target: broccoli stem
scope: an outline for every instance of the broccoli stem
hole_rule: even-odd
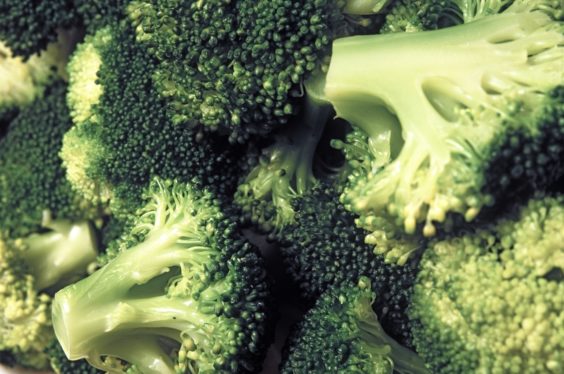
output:
[[[109,342],[101,347],[98,357],[93,357],[90,363],[99,369],[112,372],[111,367],[100,358],[107,355],[111,355],[130,363],[135,367],[143,368],[143,374],[173,374],[177,373],[174,364],[167,353],[159,343],[158,337],[148,336],[138,336],[132,335],[126,338]]]
[[[397,372],[401,374],[430,374],[422,359],[415,353],[399,344],[393,339],[387,335],[380,324],[377,316],[373,311],[371,306],[372,300],[367,297],[363,297],[359,304],[357,311],[359,319],[358,325],[360,330],[360,336],[365,344],[365,348],[370,352],[376,356],[388,356],[392,360],[394,373]]]
[[[64,289],[56,294],[53,310],[53,325],[57,336],[68,357],[73,360],[87,357],[88,352],[96,351],[113,338],[114,333],[144,328],[151,328],[151,334],[170,336],[170,330],[188,331],[190,326],[202,326],[210,317],[202,313],[189,301],[177,301],[164,295],[171,282],[177,274],[171,269],[188,268],[190,272],[199,272],[215,253],[200,240],[192,228],[177,222],[151,231],[143,242],[123,252],[104,267],[89,277]],[[94,312],[90,308],[92,304],[98,305]],[[183,215],[187,221],[193,218],[189,215]],[[199,340],[199,336],[195,333],[194,340]]]
[[[63,220],[51,220],[50,214],[45,212],[42,226],[50,230],[45,233],[33,234],[21,240],[24,248],[22,256],[31,273],[34,277],[36,290],[44,290],[55,285],[60,288],[72,282],[81,275],[86,273],[88,265],[95,261],[97,254],[97,245],[95,235],[89,221],[75,222]]]

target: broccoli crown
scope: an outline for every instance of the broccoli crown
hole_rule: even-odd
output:
[[[536,188],[545,188],[544,183],[556,180],[562,173],[559,163],[563,156],[562,137],[561,64],[564,38],[560,23],[541,11],[531,11],[522,4],[516,3],[502,13],[484,17],[469,23],[433,31],[349,37],[334,42],[332,59],[326,79],[325,94],[340,116],[357,128],[353,144],[344,147],[353,170],[341,199],[346,208],[359,214],[358,224],[373,233],[366,240],[385,249],[387,237],[397,235],[381,228],[430,237],[436,235],[437,227],[447,229],[459,220],[472,221],[484,206],[491,205],[508,193],[527,189],[533,180]],[[528,152],[545,146],[540,155]],[[357,133],[363,133],[367,140],[359,147],[362,137]],[[504,178],[499,178],[498,170],[504,170]],[[486,188],[486,181],[493,183]]]
[[[16,361],[21,365],[39,369],[47,367],[47,356],[44,351],[46,347],[54,338],[50,316],[51,291],[70,283],[85,273],[89,264],[94,261],[97,255],[94,233],[88,222],[51,221],[47,215],[43,223],[45,231],[22,238],[11,239],[0,236],[0,350],[11,352]]]
[[[534,198],[523,208],[498,221],[445,240],[433,242],[423,255],[409,313],[413,321],[414,342],[418,352],[435,373],[483,372],[540,373],[557,373],[562,371],[564,359],[564,336],[562,332],[562,311],[564,307],[564,284],[562,280],[564,265],[564,235],[561,230],[564,220],[564,197]]]
[[[26,58],[45,49],[49,43],[57,40],[57,29],[69,27],[77,23],[77,17],[72,0],[0,0],[0,40],[5,42],[15,56],[22,56]]]
[[[180,372],[209,373],[254,372],[259,369],[264,348],[265,327],[268,292],[261,260],[250,245],[240,237],[234,223],[220,210],[218,201],[209,193],[189,184],[155,179],[151,185],[146,206],[137,212],[137,220],[129,236],[122,238],[121,251],[102,268],[90,276],[58,292],[54,298],[53,317],[55,332],[67,356],[72,360],[86,358],[92,365],[104,370],[110,370],[107,359],[118,359],[145,373],[173,373]]]
[[[331,114],[330,107],[319,102],[309,92],[301,114],[279,132],[274,135],[274,143],[263,149],[255,166],[251,168],[238,187],[235,197],[235,201],[241,208],[245,219],[255,224],[263,231],[271,233],[275,236],[288,225],[293,223],[295,213],[292,205],[292,201],[310,189],[317,183],[316,168],[318,161],[315,156],[326,124]]]
[[[158,90],[166,99],[174,122],[187,125],[202,125],[210,130],[220,128],[230,134],[231,141],[243,141],[251,134],[263,134],[288,121],[289,116],[297,112],[298,101],[302,95],[301,82],[320,67],[334,37],[347,32],[348,27],[341,10],[345,2],[336,0],[294,1],[287,0],[197,1],[161,1],[139,0],[131,3],[128,8],[129,16],[136,28],[138,41],[146,45],[150,54],[157,59],[157,68],[153,76]]]
[[[70,75],[69,103],[76,120],[75,125],[65,136],[61,156],[68,170],[68,178],[75,189],[88,199],[107,201],[113,199],[115,207],[112,213],[124,210],[130,215],[141,199],[141,192],[153,176],[189,181],[196,177],[205,185],[216,190],[226,196],[231,196],[236,184],[239,165],[236,156],[239,151],[237,147],[229,146],[226,139],[210,134],[205,135],[193,129],[174,125],[168,116],[163,102],[155,91],[151,76],[154,65],[145,48],[136,44],[133,31],[122,23],[103,28],[94,36],[88,38],[72,57]],[[86,92],[82,87],[94,87]]]
[[[34,55],[25,61],[20,56],[13,56],[11,51],[4,43],[0,42],[0,79],[3,83],[0,87],[0,117],[4,113],[10,112],[31,103],[33,100],[42,96],[46,85],[51,83],[57,78],[64,76],[64,66],[66,65],[68,54],[66,48],[60,43],[53,43],[40,55]]]
[[[78,15],[80,16],[85,27],[88,32],[93,33],[97,30],[117,21],[125,17],[125,9],[130,0],[73,0],[74,6]]]
[[[85,203],[74,193],[65,178],[65,172],[57,152],[61,147],[63,135],[72,125],[65,101],[66,85],[60,80],[45,88],[44,97],[39,98],[21,110],[15,119],[10,122],[9,131],[0,141],[0,209],[1,213],[0,226],[2,231],[6,231],[12,236],[24,236],[39,229],[44,211],[49,211],[54,218],[75,219],[95,217],[98,213],[96,207]]]
[[[331,373],[428,373],[421,359],[413,352],[402,346],[386,335],[372,309],[372,304],[376,296],[371,290],[370,281],[362,276],[357,285],[346,283],[326,291],[299,324],[287,343],[285,357],[282,362],[281,369],[282,374]]]
[[[68,359],[58,341],[55,339],[47,348],[47,353],[49,357],[50,366],[56,374],[101,374],[102,372],[92,366],[85,360],[72,361]]]
[[[402,266],[386,263],[382,257],[374,253],[374,247],[364,243],[365,231],[355,226],[353,214],[345,210],[338,200],[340,189],[328,183],[321,183],[295,202],[296,218],[295,223],[282,232],[281,251],[291,276],[296,280],[304,296],[308,298],[316,298],[332,285],[356,281],[361,275],[369,276],[374,292],[379,296],[374,303],[374,307],[385,330],[392,336],[405,344],[410,345],[410,328],[405,312],[411,296],[411,287],[415,280],[416,272],[414,261]]]

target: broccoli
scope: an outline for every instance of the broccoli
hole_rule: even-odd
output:
[[[86,221],[73,223],[65,220],[52,221],[47,213],[43,225],[46,232],[32,234],[24,238],[8,239],[0,236],[0,350],[5,350],[13,354],[18,364],[38,369],[46,368],[48,357],[45,352],[46,347],[54,340],[50,317],[51,290],[55,290],[74,281],[87,271],[88,266],[94,261],[97,255],[97,247],[91,225]]]
[[[113,214],[127,216],[134,212],[141,200],[141,192],[153,176],[189,181],[196,177],[206,186],[228,196],[232,196],[238,178],[241,147],[230,146],[225,138],[174,125],[167,114],[164,103],[157,95],[151,77],[155,64],[144,47],[136,43],[133,30],[127,24],[119,23],[100,29],[95,35],[86,37],[85,42],[77,48],[69,64],[70,83],[68,101],[75,124],[65,136],[61,156],[67,171],[67,177],[74,189],[88,200],[108,204]]]
[[[49,211],[54,219],[81,220],[98,218],[100,214],[98,207],[84,200],[74,192],[65,177],[65,171],[58,156],[58,151],[61,147],[63,136],[72,125],[65,101],[66,85],[59,80],[45,88],[44,96],[37,99],[21,110],[17,116],[10,122],[9,131],[0,141],[0,212],[0,231],[7,232],[10,237],[19,237],[26,236],[41,229],[41,223],[45,211]]]
[[[422,257],[418,276],[408,314],[412,320],[414,343],[418,351],[434,373],[488,372],[495,373],[562,373],[564,358],[564,337],[562,333],[562,311],[564,307],[564,285],[562,276],[564,268],[564,235],[562,231],[564,220],[564,197],[536,197],[523,207],[496,222],[485,224],[477,228],[469,229],[451,238],[432,242]]]
[[[57,38],[57,30],[62,29],[69,28],[77,24],[77,15],[74,8],[72,0],[0,0],[0,38],[11,50],[14,56],[20,56],[27,58],[34,54],[44,50],[50,42],[54,42]]]
[[[274,134],[274,143],[262,150],[257,163],[248,173],[238,187],[235,197],[235,201],[241,208],[246,219],[254,223],[262,230],[276,236],[288,225],[293,223],[295,213],[292,205],[292,201],[306,192],[319,181],[316,175],[316,150],[332,111],[329,106],[319,102],[312,87],[308,92],[301,115],[294,119],[279,132]]]
[[[353,214],[345,210],[338,200],[341,189],[338,184],[325,182],[314,187],[311,191],[295,201],[296,218],[294,223],[283,230],[280,248],[287,270],[298,285],[303,295],[308,299],[315,299],[332,285],[355,281],[363,274],[369,277],[374,291],[378,296],[374,304],[374,308],[382,325],[388,334],[405,345],[410,345],[411,339],[409,322],[405,314],[405,310],[409,304],[411,295],[411,288],[415,280],[417,263],[413,260],[403,266],[386,263],[382,257],[375,254],[372,246],[364,243],[364,230],[355,226]]]
[[[3,83],[0,87],[0,118],[4,119],[0,127],[6,129],[9,122],[20,108],[31,103],[34,99],[42,97],[44,89],[55,80],[65,77],[65,66],[68,59],[70,43],[67,36],[60,35],[59,41],[48,46],[46,51],[38,55],[33,55],[25,62],[21,57],[13,56],[11,51],[5,44],[0,41],[0,79]]]
[[[396,242],[413,239],[418,233],[431,238],[440,229],[449,230],[463,220],[472,221],[482,209],[533,189],[542,190],[562,175],[561,161],[564,156],[564,129],[562,125],[563,93],[562,58],[564,37],[561,31],[561,23],[548,15],[558,13],[533,2],[516,2],[501,13],[483,17],[475,21],[435,31],[347,37],[336,40],[325,84],[325,98],[333,104],[338,116],[350,122],[356,128],[350,143],[341,143],[353,169],[341,199],[346,208],[358,214],[357,224],[371,232],[365,240],[376,245],[378,251],[395,253],[387,257],[391,261],[399,259],[412,248]],[[393,238],[391,247],[388,238]]]
[[[85,358],[94,366],[106,371],[118,359],[142,373],[169,373],[184,372],[199,373],[254,372],[259,369],[263,352],[267,318],[268,290],[261,261],[251,246],[241,238],[232,219],[221,211],[219,202],[212,194],[187,183],[154,179],[149,188],[146,205],[136,213],[136,220],[129,236],[122,238],[121,251],[102,268],[90,276],[58,292],[53,302],[53,322],[56,334],[67,356],[72,360]]]
[[[53,370],[56,374],[101,374],[101,371],[93,367],[85,360],[69,361],[62,348],[57,340],[54,340],[51,345],[47,349],[47,353],[49,357],[50,365]]]
[[[147,51],[157,60],[157,68],[153,75],[157,89],[166,100],[174,123],[192,126],[203,125],[205,129],[216,129],[229,134],[231,142],[243,142],[254,134],[267,134],[273,129],[287,123],[292,114],[297,113],[302,94],[301,83],[313,72],[321,68],[334,38],[352,31],[370,29],[366,18],[345,14],[349,1],[337,0],[311,0],[299,2],[286,0],[194,1],[167,1],[135,0],[128,5],[128,13],[137,33],[137,40],[148,47]],[[378,2],[368,1],[369,13],[379,11]]]
[[[325,292],[300,323],[287,343],[285,356],[281,366],[281,374],[337,373],[429,373],[421,359],[413,352],[397,343],[384,332],[371,306],[377,295],[371,291],[370,280],[361,276],[357,285],[346,283]]]

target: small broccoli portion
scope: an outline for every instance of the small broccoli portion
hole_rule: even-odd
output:
[[[15,113],[20,108],[29,104],[34,100],[43,96],[44,89],[55,80],[65,76],[65,68],[68,58],[68,47],[67,43],[61,35],[59,42],[50,44],[45,51],[40,54],[34,54],[29,59],[25,60],[21,57],[13,55],[11,50],[5,44],[0,41],[0,81],[2,81],[2,85],[0,85],[0,118],[7,118],[10,113]],[[1,128],[7,125],[0,125]],[[8,123],[8,118],[4,120]]]
[[[372,292],[370,282],[367,278],[361,277],[357,285],[349,283],[330,289],[321,296],[314,307],[308,312],[289,340],[286,347],[286,356],[281,365],[281,373],[286,374],[327,373],[429,373],[421,359],[413,352],[397,343],[384,332],[371,306],[377,296]]]
[[[87,221],[73,223],[62,220],[53,221],[47,212],[42,223],[43,231],[26,237],[13,239],[0,236],[0,350],[10,352],[19,365],[39,369],[47,368],[48,355],[44,351],[54,338],[50,316],[51,292],[74,281],[87,272],[88,266],[95,261],[97,254],[97,246],[92,228]]]
[[[411,289],[416,277],[416,265],[413,260],[403,266],[387,263],[384,258],[374,253],[374,247],[364,243],[365,230],[355,226],[355,216],[346,210],[338,200],[341,189],[333,184],[321,183],[295,202],[296,221],[282,232],[281,251],[289,273],[299,286],[302,293],[307,299],[315,299],[332,285],[356,281],[361,275],[369,276],[374,291],[378,296],[373,306],[383,327],[389,335],[403,344],[410,345],[411,339],[410,327],[405,311],[410,303]]]
[[[56,41],[58,29],[68,28],[78,23],[78,18],[74,8],[72,0],[0,0],[0,40],[4,41],[11,50],[14,56],[21,56],[26,59],[34,54],[45,50],[49,43]]]
[[[435,373],[481,372],[558,373],[562,371],[564,360],[564,338],[561,327],[564,304],[564,285],[562,276],[564,267],[564,254],[562,226],[564,222],[564,197],[536,197],[525,206],[496,223],[462,233],[456,237],[431,243],[422,258],[409,314],[413,321],[414,342],[418,352]]]
[[[541,189],[558,178],[564,169],[558,167],[562,158],[562,105],[560,92],[562,83],[561,60],[563,50],[561,24],[543,12],[529,9],[517,3],[502,12],[469,23],[434,31],[340,38],[334,43],[332,59],[326,79],[325,94],[339,115],[356,127],[355,143],[342,144],[353,170],[341,199],[347,209],[359,214],[358,224],[372,233],[365,239],[381,249],[386,249],[388,237],[423,235],[429,237],[459,221],[472,221],[484,208],[532,187]],[[390,260],[402,258],[401,248],[391,248],[397,252]],[[543,144],[541,155],[527,153]],[[365,146],[357,146],[365,136]],[[498,170],[505,170],[501,179]]]
[[[122,238],[120,252],[103,267],[92,275],[58,292],[53,303],[53,320],[56,335],[67,356],[72,360],[85,358],[94,366],[102,370],[111,370],[110,365],[119,359],[127,366],[144,373],[175,373],[179,372],[210,373],[256,372],[260,367],[265,345],[268,298],[268,290],[261,261],[254,249],[240,237],[232,220],[221,212],[219,201],[208,192],[197,188],[190,184],[155,179],[148,192],[146,206],[137,212],[135,224],[129,236]]]
[[[39,98],[21,110],[15,119],[11,121],[8,133],[0,141],[0,210],[3,214],[0,218],[0,229],[13,237],[22,237],[39,230],[44,211],[49,211],[54,219],[81,220],[99,217],[98,207],[86,202],[74,193],[66,179],[62,163],[58,156],[58,151],[61,147],[64,134],[72,125],[65,101],[66,85],[59,80],[45,88],[44,97]]]
[[[306,102],[301,114],[274,136],[274,143],[263,150],[258,159],[258,164],[252,168],[238,187],[235,197],[235,201],[241,208],[246,219],[255,224],[263,231],[276,235],[288,225],[294,222],[295,213],[291,201],[305,193],[317,183],[318,179],[315,174],[316,151],[326,125],[331,116],[331,110],[329,106],[317,101],[315,97],[307,93]]]
[[[85,360],[69,361],[62,348],[57,340],[53,340],[53,341],[46,351],[49,358],[50,365],[53,371],[57,374],[101,374],[102,372],[92,366]]]
[[[205,128],[229,133],[232,142],[243,142],[252,134],[267,134],[273,129],[287,123],[290,117],[297,112],[302,94],[301,83],[313,72],[321,68],[334,37],[365,27],[363,22],[347,22],[343,13],[347,1],[321,0],[296,2],[287,0],[197,1],[163,1],[139,0],[128,5],[129,16],[136,29],[138,41],[148,46],[148,52],[158,60],[154,78],[157,89],[166,100],[174,123],[186,125],[201,125]]]
[[[83,23],[86,28],[87,32],[94,33],[99,29],[107,26],[125,17],[126,6],[131,0],[73,0],[74,5],[76,12],[81,18]]]
[[[196,177],[204,185],[225,196],[233,196],[239,172],[241,156],[239,147],[229,145],[225,138],[211,134],[204,134],[196,130],[174,125],[167,113],[165,103],[159,98],[152,81],[154,62],[144,47],[137,44],[133,30],[123,23],[111,25],[98,31],[93,37],[88,38],[71,60],[71,86],[69,90],[69,101],[72,112],[85,114],[78,119],[86,118],[84,122],[79,122],[65,135],[61,156],[68,170],[67,176],[74,188],[88,200],[109,202],[111,213],[128,215],[134,212],[141,200],[141,192],[154,176],[189,181]],[[95,87],[95,91],[100,92],[84,101],[82,86]],[[95,80],[93,70],[99,65]]]

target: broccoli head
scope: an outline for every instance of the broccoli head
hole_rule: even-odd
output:
[[[111,205],[110,210],[115,214],[131,214],[141,201],[141,192],[154,176],[188,181],[196,177],[205,185],[227,196],[233,196],[239,170],[239,149],[234,146],[229,146],[227,140],[213,134],[204,134],[193,129],[174,125],[166,111],[164,102],[158,97],[151,78],[155,63],[144,47],[136,43],[133,30],[124,23],[108,25],[92,36],[88,36],[73,55],[69,64],[70,83],[68,101],[74,121],[74,127],[65,135],[61,155],[67,170],[67,177],[75,190],[87,200]]]
[[[53,307],[53,321],[56,334],[67,356],[72,360],[86,358],[93,366],[110,371],[117,361],[144,373],[211,373],[256,372],[261,364],[267,320],[268,292],[263,266],[260,259],[249,243],[241,238],[232,220],[220,210],[218,201],[209,193],[190,184],[156,179],[150,186],[147,205],[136,213],[136,221],[129,235],[122,238],[120,251],[102,268],[88,277],[58,292],[55,297]]]
[[[2,214],[0,218],[0,230],[7,233],[12,237],[26,236],[40,229],[44,211],[49,211],[55,219],[80,220],[97,218],[100,213],[96,205],[90,204],[74,193],[65,176],[65,171],[57,153],[61,148],[63,136],[72,125],[65,100],[66,84],[58,80],[45,88],[44,97],[38,98],[21,110],[17,116],[10,122],[9,131],[0,141],[0,210]]]
[[[207,129],[218,129],[229,134],[232,142],[246,140],[251,134],[265,134],[288,121],[289,117],[297,111],[302,95],[301,82],[322,65],[334,37],[365,28],[363,21],[349,22],[344,15],[348,1],[336,0],[311,0],[299,2],[287,0],[194,1],[182,0],[167,1],[137,0],[128,5],[129,17],[134,25],[138,41],[147,46],[147,50],[158,62],[153,76],[158,91],[166,100],[174,123],[186,125],[203,125]],[[375,4],[370,12],[376,12],[380,9]],[[357,16],[347,16],[351,20]]]
[[[309,311],[293,333],[286,346],[286,356],[281,365],[281,374],[337,373],[400,373],[404,374],[429,373],[421,359],[413,352],[397,343],[384,332],[371,306],[377,296],[371,290],[370,280],[362,276],[357,285],[346,283],[325,292],[319,299],[314,307]]]
[[[68,28],[77,24],[78,19],[72,0],[0,0],[0,40],[4,41],[15,56],[21,56],[26,58],[45,49],[49,43],[54,42],[57,38],[57,33],[58,29]]]
[[[94,232],[87,221],[75,223],[63,220],[52,221],[47,213],[43,222],[44,232],[35,233],[26,237],[13,239],[0,235],[0,351],[10,352],[18,364],[38,369],[48,368],[48,356],[44,351],[54,338],[50,315],[50,307],[52,291],[72,282],[87,272],[87,268],[97,257],[97,248]]]
[[[4,43],[0,42],[0,79],[3,83],[0,87],[0,118],[6,118],[9,112],[15,112],[20,108],[43,96],[44,89],[55,80],[65,76],[65,66],[67,62],[69,53],[69,45],[62,34],[59,42],[50,44],[47,49],[40,54],[34,54],[28,59],[24,61],[22,57],[12,55],[12,51]],[[7,127],[7,124],[0,126],[1,127]]]
[[[280,243],[282,256],[287,266],[287,270],[298,285],[303,295],[308,299],[316,298],[332,285],[355,281],[364,274],[369,277],[374,291],[378,296],[373,306],[384,329],[394,338],[404,344],[409,345],[411,340],[409,323],[405,311],[410,301],[412,287],[416,274],[416,263],[412,260],[403,266],[387,263],[383,257],[374,253],[374,247],[364,243],[365,230],[355,226],[355,216],[346,210],[338,200],[341,189],[337,184],[321,183],[295,202],[296,218],[294,223],[282,232]]]
[[[543,189],[556,180],[564,170],[560,165],[564,155],[564,128],[562,119],[562,59],[564,38],[560,22],[550,17],[550,9],[537,10],[539,4],[517,2],[501,13],[483,17],[475,21],[439,30],[341,38],[334,43],[331,63],[326,77],[325,96],[333,105],[338,115],[351,123],[356,129],[351,142],[341,144],[353,169],[341,198],[346,208],[360,215],[356,223],[371,232],[365,240],[384,252],[395,251],[392,261],[403,256],[401,246],[390,245],[388,239],[419,234],[429,237],[434,236],[439,228],[448,230],[456,222],[473,220],[483,208],[531,189]]]
[[[434,373],[488,372],[493,373],[557,373],[563,371],[564,355],[564,336],[562,332],[562,311],[564,307],[564,285],[562,276],[564,269],[564,236],[562,229],[564,222],[564,197],[537,197],[522,208],[497,222],[467,231],[448,239],[431,243],[422,258],[410,308],[408,313],[413,322],[413,335],[416,348]]]

